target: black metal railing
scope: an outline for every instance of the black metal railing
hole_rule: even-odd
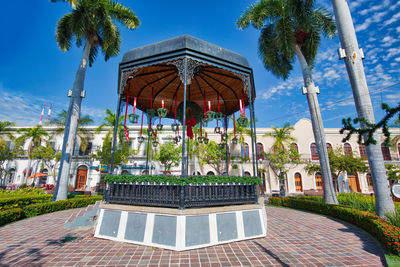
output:
[[[257,203],[258,199],[257,190],[257,186],[250,184],[214,184],[192,185],[165,185],[146,183],[111,183],[106,193],[106,202],[113,204],[138,205],[143,206],[169,207],[181,209],[195,207],[208,207],[229,205],[248,204]]]

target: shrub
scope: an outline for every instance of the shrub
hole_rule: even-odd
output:
[[[386,213],[385,216],[386,221],[387,221],[391,224],[395,226],[400,227],[400,212],[398,211],[391,213]]]
[[[285,198],[271,197],[268,202],[272,205],[281,206],[304,210],[310,211],[338,218],[353,224],[365,230],[377,238],[388,250],[390,252],[396,255],[400,255],[400,228],[392,225],[375,214],[364,211],[362,211],[349,207],[338,205],[327,204],[310,200],[304,200],[293,198]]]
[[[14,208],[23,208],[23,207],[31,204],[38,203],[48,202],[52,199],[52,195],[44,195],[21,196],[17,196],[6,198],[0,198],[0,210],[2,210]]]
[[[229,183],[252,184],[261,184],[261,178],[250,177],[228,176],[193,176],[182,178],[183,177],[160,175],[162,176],[150,175],[107,175],[104,180],[107,183],[119,182],[122,183],[147,182],[159,184],[167,184],[165,183],[181,185],[192,184],[222,184]]]
[[[101,200],[103,198],[100,196],[86,196],[86,198],[71,199],[52,202],[33,204],[26,206],[22,208],[17,208],[1,211],[0,212],[0,226],[25,218],[33,217],[39,215],[53,212],[72,208],[76,208],[85,207],[91,204],[94,204],[97,200]]]
[[[14,191],[8,190],[0,190],[0,198],[9,197],[25,196],[30,195],[43,195],[45,194],[44,190],[33,187],[25,187],[21,188],[20,186],[20,189]]]

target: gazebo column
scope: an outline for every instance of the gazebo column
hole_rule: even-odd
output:
[[[181,175],[185,177],[187,177],[187,162],[185,152],[185,146],[186,126],[186,104],[187,84],[187,59],[186,56],[183,60],[183,80],[184,86],[183,105],[182,125],[183,130],[182,137],[182,166]]]

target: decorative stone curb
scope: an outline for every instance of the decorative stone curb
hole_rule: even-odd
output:
[[[252,209],[244,206],[242,211],[239,205],[236,210],[225,212],[215,212],[192,215],[194,214],[166,214],[138,211],[131,211],[101,208],[95,232],[95,237],[100,238],[168,249],[180,251],[210,246],[231,242],[238,241],[266,236],[266,215],[265,208],[258,206]]]

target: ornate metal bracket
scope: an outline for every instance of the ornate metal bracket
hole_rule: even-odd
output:
[[[204,65],[204,64],[198,61],[188,58],[180,58],[178,59],[168,63],[169,65],[173,65],[177,68],[178,72],[178,74],[182,82],[184,82],[185,76],[185,67],[184,60],[186,59],[187,61],[187,65],[186,74],[187,84],[191,84],[191,80],[195,75],[196,71],[194,70],[200,66]]]
[[[120,83],[119,90],[119,94],[123,94],[122,93],[128,81],[129,80],[135,77],[135,75],[138,70],[138,68],[130,68],[132,69],[127,69],[122,71]]]
[[[246,96],[250,96],[249,91],[249,76],[247,75],[242,74],[234,72],[233,73],[233,74],[242,80],[244,92],[248,95]]]

